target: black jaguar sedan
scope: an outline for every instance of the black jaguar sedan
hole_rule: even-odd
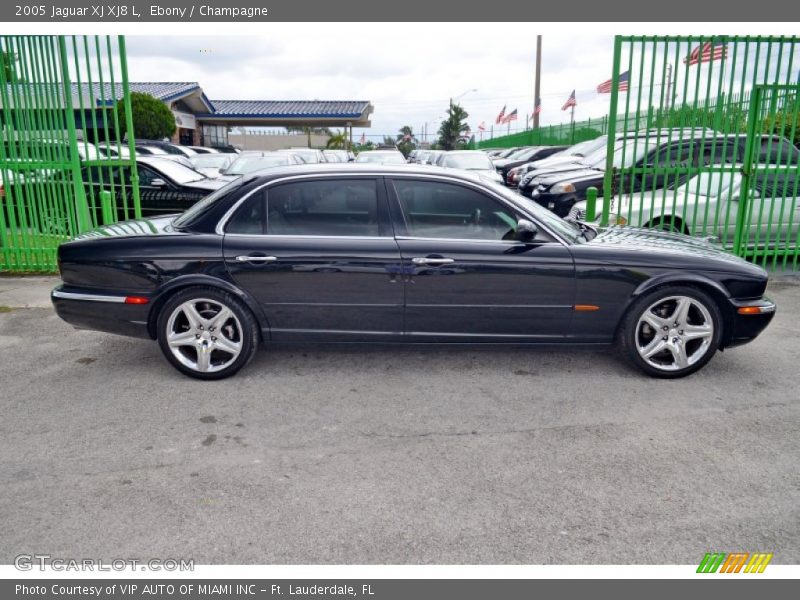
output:
[[[200,379],[219,379],[233,374],[247,364],[260,344],[299,342],[561,344],[618,345],[636,366],[652,376],[671,378],[690,374],[705,365],[717,350],[752,341],[771,321],[776,306],[764,296],[768,276],[762,269],[718,250],[704,241],[672,233],[619,227],[597,230],[586,224],[567,222],[533,202],[482,176],[427,167],[360,165],[306,165],[248,174],[203,199],[184,213],[103,227],[59,247],[59,263],[63,283],[51,293],[56,312],[73,326],[157,340],[166,358],[181,372]]]

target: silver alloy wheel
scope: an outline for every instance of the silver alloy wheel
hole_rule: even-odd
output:
[[[167,343],[173,355],[182,364],[195,371],[205,373],[220,371],[234,362],[242,352],[242,328],[240,322],[231,309],[219,301],[202,298],[197,298],[185,302],[178,306],[169,317],[166,328]]]
[[[691,366],[701,359],[709,351],[714,333],[714,325],[710,312],[702,302],[689,296],[672,296],[660,299],[648,307],[639,318],[635,333],[635,342],[638,353],[647,364],[657,369],[665,371],[678,371]]]

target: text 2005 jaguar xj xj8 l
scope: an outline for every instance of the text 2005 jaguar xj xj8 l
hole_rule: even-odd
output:
[[[184,374],[203,379],[224,378],[246,366],[260,344],[292,342],[587,344],[618,344],[635,366],[655,377],[681,377],[702,368],[718,350],[753,340],[769,324],[776,306],[763,295],[768,282],[765,271],[696,239],[668,232],[615,227],[602,230],[562,220],[529,200],[479,176],[431,168],[360,165],[315,165],[265,171],[241,178],[200,201],[183,214],[122,223],[93,231],[59,247],[59,261],[63,284],[52,291],[52,299],[59,316],[73,326],[157,340],[168,361]]]

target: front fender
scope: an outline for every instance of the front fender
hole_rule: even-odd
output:
[[[648,279],[642,282],[634,291],[632,295],[634,299],[662,285],[674,283],[675,284],[695,284],[705,287],[709,287],[726,298],[730,298],[731,294],[721,283],[702,274],[694,272],[672,272],[661,274]]]

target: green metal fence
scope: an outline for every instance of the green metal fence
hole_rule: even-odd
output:
[[[609,138],[601,220],[673,230],[716,239],[733,252],[773,268],[797,268],[800,251],[800,203],[798,197],[800,154],[799,77],[800,37],[701,36],[619,37],[615,39],[609,130],[625,133],[625,141]]]
[[[0,36],[0,52],[4,62],[0,73],[0,121],[3,139],[0,147],[0,271],[26,272],[49,272],[56,270],[56,249],[63,241],[101,224],[141,216],[133,139],[123,142],[125,131],[132,131],[124,38],[104,36]]]
[[[477,148],[508,148],[520,146],[549,145],[571,145],[596,138],[607,133],[608,118],[604,116],[599,118],[545,126],[535,129],[526,130],[503,136],[493,137],[477,142]]]

